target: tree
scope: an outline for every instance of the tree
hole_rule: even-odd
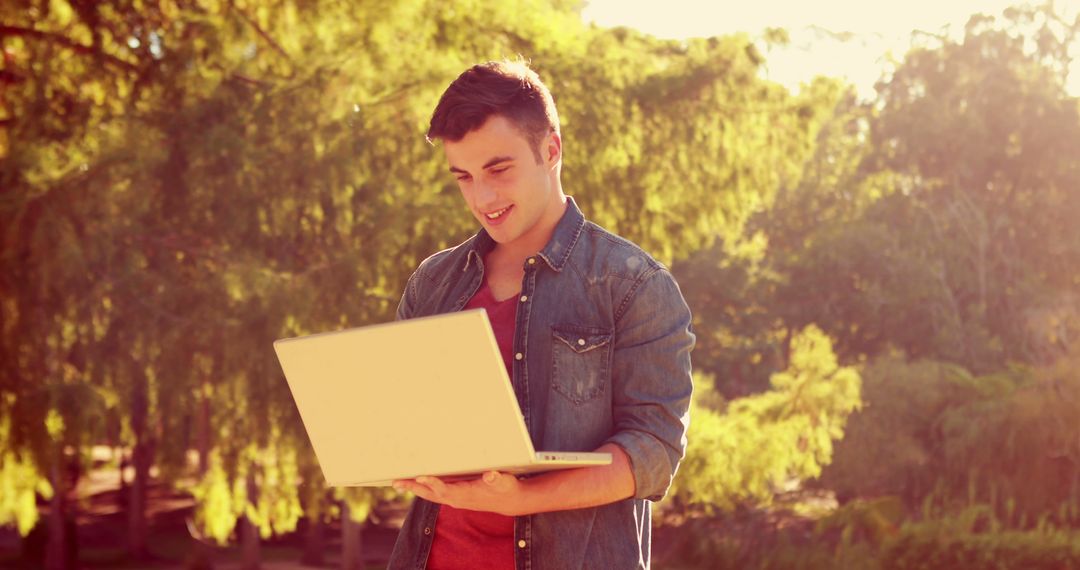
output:
[[[1075,99],[1064,94],[1061,53],[1076,40],[1077,24],[1064,25],[1048,6],[1031,11],[1008,11],[1003,21],[979,15],[970,21],[963,41],[933,37],[911,51],[889,79],[879,85],[880,101],[857,121],[849,143],[866,140],[868,152],[840,154],[838,176],[805,178],[802,188],[782,196],[777,209],[766,214],[762,222],[771,244],[777,244],[775,272],[782,277],[776,298],[803,301],[782,307],[785,321],[797,327],[814,321],[837,338],[838,351],[846,358],[879,353],[893,345],[913,356],[954,361],[976,372],[990,372],[1011,361],[1046,362],[1063,354],[1064,348],[1047,346],[1047,332],[1034,316],[1053,312],[1067,318],[1074,303],[1077,276],[1066,268],[1077,267],[1079,236],[1073,220],[1080,214],[1080,201],[1072,190],[1080,180],[1080,169],[1071,157],[1080,140],[1080,120]],[[1046,22],[1032,51],[1025,42],[1033,34],[1024,27],[1038,14]],[[795,209],[806,206],[822,217],[806,217]],[[817,224],[798,223],[799,218],[822,220]],[[841,201],[821,202],[827,196],[843,197]],[[857,168],[843,156],[858,158]]]
[[[791,364],[787,369],[771,376],[772,390],[732,400],[717,411],[696,403],[692,408],[687,453],[671,491],[675,500],[682,505],[696,505],[708,511],[729,511],[741,505],[768,505],[778,491],[791,482],[817,478],[833,458],[833,441],[843,438],[847,416],[860,407],[861,379],[855,368],[838,366],[829,338],[818,329],[810,326],[793,338]]]
[[[790,116],[771,129],[770,140],[785,140],[784,146],[769,151],[783,156],[769,161],[799,175],[767,183],[746,221],[737,232],[724,234],[721,240],[710,247],[699,249],[673,266],[696,318],[694,324],[699,340],[695,353],[695,366],[714,373],[718,389],[729,399],[767,390],[770,375],[786,368],[792,332],[815,323],[813,319],[791,318],[795,307],[813,303],[812,291],[785,289],[784,284],[789,278],[785,261],[802,253],[811,232],[817,230],[819,223],[839,215],[844,200],[833,184],[857,153],[857,143],[852,135],[862,112],[850,87],[833,80],[819,78],[788,103]]]
[[[111,439],[130,447],[136,475],[130,488],[129,549],[133,558],[147,555],[145,501],[152,464],[168,484],[187,471],[186,451],[199,449],[198,524],[205,535],[226,541],[241,520],[261,536],[291,530],[300,516],[300,484],[318,486],[310,469],[300,476],[307,441],[269,347],[274,338],[390,320],[404,279],[424,256],[466,237],[474,225],[458,202],[439,156],[420,136],[430,108],[445,84],[469,62],[527,52],[561,98],[568,144],[567,173],[589,214],[671,260],[717,236],[737,236],[750,215],[770,201],[775,189],[798,178],[798,162],[777,159],[808,152],[820,108],[812,98],[794,98],[756,76],[762,58],[744,36],[688,42],[659,41],[628,32],[584,29],[573,3],[527,2],[513,14],[486,0],[451,7],[427,2],[164,3],[144,8],[124,2],[23,2],[4,8],[0,39],[5,55],[3,104],[2,223],[4,228],[0,391],[11,411],[10,451],[29,458],[62,500],[61,451]],[[491,34],[471,34],[481,23]]]

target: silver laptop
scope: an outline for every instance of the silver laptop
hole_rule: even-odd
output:
[[[465,479],[491,469],[517,474],[609,464],[612,456],[607,453],[573,452],[535,452],[485,311],[479,309],[275,341],[274,347],[325,478],[330,486],[388,486],[393,480],[428,475]]]

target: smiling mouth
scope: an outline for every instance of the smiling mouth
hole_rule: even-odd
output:
[[[485,217],[490,220],[496,220],[500,218],[512,208],[512,205],[497,211],[485,214]]]

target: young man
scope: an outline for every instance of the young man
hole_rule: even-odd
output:
[[[481,226],[480,232],[460,245],[426,258],[409,280],[397,312],[401,319],[481,307],[486,308],[535,448],[548,450],[608,452],[614,457],[611,465],[550,472],[522,479],[495,471],[468,482],[445,482],[431,476],[395,482],[396,487],[418,495],[395,545],[389,568],[617,569],[650,567],[650,504],[665,495],[685,450],[691,385],[690,352],[694,344],[690,312],[670,272],[637,246],[585,220],[574,201],[563,193],[560,177],[563,150],[555,104],[537,75],[522,63],[492,62],[469,68],[447,88],[433,114],[427,139],[442,141],[450,172],[455,176],[466,204]]]

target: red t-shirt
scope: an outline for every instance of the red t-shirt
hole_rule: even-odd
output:
[[[480,570],[506,570],[514,568],[514,518],[493,513],[457,509],[443,504],[437,518],[432,546],[429,554],[427,568],[434,570],[445,570],[466,568]],[[463,309],[485,308],[508,373],[512,375],[513,337],[518,299],[517,295],[502,301],[496,301],[486,282]]]

